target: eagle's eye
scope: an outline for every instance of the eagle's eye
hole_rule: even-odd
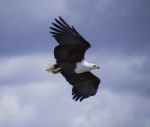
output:
[[[93,67],[96,68],[97,67],[94,63]]]

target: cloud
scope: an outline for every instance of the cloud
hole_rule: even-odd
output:
[[[149,108],[150,104],[147,98],[138,97],[134,95],[122,94],[118,94],[108,90],[101,90],[101,92],[94,97],[84,101],[81,103],[72,101],[69,96],[66,96],[66,90],[62,89],[62,87],[58,87],[55,90],[52,85],[37,84],[33,85],[31,84],[28,86],[23,86],[19,87],[14,85],[14,89],[6,88],[4,90],[3,95],[0,100],[1,106],[0,110],[2,111],[0,116],[1,124],[4,127],[13,127],[17,126],[30,127],[34,126],[41,127],[42,125],[46,127],[51,126],[75,127],[79,126],[88,127],[93,126],[97,127],[101,126],[106,127],[135,126],[139,127],[144,124],[144,127],[148,127],[150,125],[149,120]],[[45,92],[36,92],[42,88]],[[54,84],[57,85],[59,84]]]
[[[98,10],[99,13],[106,16],[106,17],[119,16],[123,17],[126,16],[130,15],[131,13],[134,9],[139,7],[141,3],[141,0],[136,0],[138,1],[132,0],[126,0],[128,1],[119,0],[121,1],[117,0],[97,0],[95,5],[97,10]]]
[[[0,31],[1,45],[0,49],[1,55],[15,55],[19,53],[23,54],[28,53],[39,52],[42,48],[44,45],[44,49],[48,48],[47,52],[49,50],[48,45],[49,47],[49,26],[51,22],[51,20],[60,15],[65,15],[68,11],[66,6],[66,0],[48,0],[44,1],[38,0],[39,1],[34,0],[28,1],[19,1],[17,0],[11,1],[5,0],[7,1],[1,1],[0,8],[0,16],[2,20],[0,22]]]
[[[123,126],[121,127],[131,126],[135,126],[139,127],[143,125],[143,126],[148,127],[150,123],[148,121],[147,117],[144,112],[146,111],[146,113],[149,108],[149,104],[148,99],[138,98],[135,96],[119,94],[116,94],[106,90],[105,92],[105,90],[101,92],[101,95],[99,95],[99,100],[97,97],[96,100],[97,100],[95,104],[91,104],[86,110],[86,111],[80,113],[80,114],[78,117],[74,118],[72,125],[74,127],[81,126],[85,127],[89,127],[93,126],[97,127],[101,126],[106,127],[116,127]],[[144,104],[145,105],[144,109],[147,109],[144,111],[143,108],[140,106]],[[141,115],[145,115],[142,118],[141,120]],[[143,102],[143,104],[139,103],[142,102]],[[143,110],[143,114],[141,111]],[[147,119],[142,119],[145,118]],[[136,118],[135,116],[136,114]]]
[[[18,127],[23,125],[27,125],[29,121],[31,121],[35,119],[36,117],[36,111],[34,106],[30,105],[26,105],[20,104],[20,101],[18,97],[14,95],[8,94],[3,94],[0,98],[0,126],[6,127],[6,126],[10,127],[8,126],[18,126]]]
[[[150,75],[148,67],[149,66],[145,66],[149,63],[149,60],[147,56],[140,56],[142,57],[137,56],[133,56],[115,55],[110,56],[112,57],[105,55],[107,56],[100,56],[97,58],[95,59],[100,59],[100,62],[99,62],[101,69],[100,74],[99,74],[102,80],[102,82],[104,85],[103,87],[119,92],[124,92],[127,94],[134,94],[146,96],[149,96],[149,89],[150,91],[149,82],[150,82],[149,77]],[[146,67],[148,70],[146,71],[144,71],[145,69]]]
[[[148,122],[149,116],[149,110],[150,104],[148,100],[150,96],[147,96],[149,91],[149,78],[148,80],[149,70],[146,74],[144,70],[147,62],[147,57],[142,57],[114,56],[113,57],[101,55],[97,56],[93,54],[93,57],[87,54],[87,58],[91,61],[95,63],[97,59],[101,58],[99,62],[100,66],[100,72],[94,71],[92,72],[102,79],[97,95],[86,100],[81,103],[79,102],[74,102],[71,98],[71,87],[65,80],[61,75],[54,75],[50,74],[45,71],[44,65],[55,62],[52,55],[48,60],[48,54],[31,54],[29,55],[9,57],[3,57],[0,67],[1,73],[0,79],[1,83],[0,88],[0,110],[2,113],[0,116],[1,126],[6,127],[13,127],[18,126],[27,127],[38,126],[36,127],[46,126],[44,127],[53,126],[57,126],[74,127],[81,126],[85,127],[92,126],[98,127],[99,126],[107,127],[134,126],[140,127],[142,125],[148,127],[150,123]],[[145,91],[141,94],[142,87]],[[141,82],[142,86],[136,83]]]
[[[57,81],[58,80],[52,81],[46,82],[48,81],[42,82],[38,82],[21,85],[18,84],[10,87],[11,83],[9,86],[1,86],[0,93],[0,105],[1,103],[0,109],[1,113],[0,115],[0,119],[1,123],[0,126],[7,127],[17,127],[15,126],[30,127],[35,126],[39,127],[43,125],[47,126],[55,123],[56,121],[53,122],[52,118],[56,118],[59,114],[60,113],[54,110],[56,107],[58,110],[62,110],[62,108],[59,109],[60,105],[58,104],[56,100],[61,103],[65,103],[64,102],[63,98],[67,95],[61,95],[64,93],[65,89],[64,90],[65,85],[60,84],[61,80]],[[68,95],[70,95],[69,93],[68,91]]]
[[[138,1],[132,0],[123,1],[113,0],[103,0],[93,1],[89,0],[85,1],[53,0],[48,0],[44,1],[39,0],[37,1],[33,0],[29,1],[7,1],[1,1],[0,8],[1,23],[0,24],[0,40],[1,44],[0,55],[11,55],[37,53],[41,52],[42,53],[48,52],[53,49],[54,45],[53,40],[48,33],[51,23],[55,17],[57,18],[60,14],[70,25],[74,25],[81,34],[94,45],[96,50],[106,53],[106,51],[110,53],[133,54],[137,54],[139,55],[147,53],[148,55],[150,46],[149,43],[149,22],[150,20],[149,15],[149,11],[148,2],[139,0]]]
[[[30,19],[30,21],[34,20],[34,21],[38,20],[39,21],[48,20],[48,19],[53,17],[53,16],[65,14],[67,10],[67,1],[65,0],[48,0],[44,1],[38,0],[39,1],[34,0],[26,1],[22,1],[14,0],[13,2],[11,1],[5,0],[7,1],[0,1],[4,4],[2,5],[1,3],[1,16],[3,16],[3,20],[6,19],[11,18],[8,16],[14,16],[14,19],[11,20],[11,22],[9,21],[6,22],[10,23],[15,23],[15,18],[16,19],[18,19],[16,22],[17,23],[18,21],[19,20],[24,22],[28,22]],[[5,8],[6,6],[10,8],[7,9]],[[22,24],[17,24],[19,25],[21,25]],[[25,19],[25,21],[22,20]],[[3,15],[4,14],[6,15]],[[22,18],[24,19],[21,19]]]
[[[54,59],[51,59],[53,58],[52,56],[50,60],[49,62],[48,54],[46,55],[38,54],[34,55],[35,54],[31,55],[27,55],[14,57],[4,57],[1,59],[0,68],[1,72],[0,73],[0,84],[3,85],[3,84],[6,85],[6,84],[11,82],[11,84],[19,83],[21,84],[27,82],[25,83],[31,82],[36,80],[38,81],[45,80],[44,76],[45,77],[47,77],[45,69],[46,69],[46,64],[47,66],[48,62],[54,63]]]

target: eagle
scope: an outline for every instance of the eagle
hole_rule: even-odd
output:
[[[56,64],[48,66],[47,71],[55,74],[60,73],[61,73],[68,83],[72,85],[72,99],[76,101],[80,100],[80,102],[85,99],[96,94],[100,83],[100,79],[89,71],[95,69],[99,69],[99,66],[96,64],[90,63],[85,60],[85,54],[86,50],[90,48],[91,44],[81,36],[73,26],[68,25],[68,24],[64,19],[59,16],[59,18],[55,18],[54,20],[56,21],[52,22],[52,27],[50,27],[51,31],[50,32],[52,36],[53,37],[54,37],[58,44],[54,49],[54,56],[56,60]]]

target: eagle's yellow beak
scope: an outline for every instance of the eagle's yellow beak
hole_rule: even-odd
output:
[[[93,67],[96,69],[100,69],[99,65],[94,64]]]
[[[96,68],[99,69],[101,68],[97,65]]]

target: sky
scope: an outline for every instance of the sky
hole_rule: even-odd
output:
[[[150,8],[150,0],[73,0],[0,0],[0,127],[80,127],[78,126],[87,127],[150,127],[150,121],[150,58],[150,14],[149,16]],[[56,75],[50,74],[45,71],[47,64],[52,64],[56,62],[53,56],[53,49],[57,44],[55,40],[49,35],[49,28],[54,20],[54,18],[63,17],[70,25],[73,25],[82,36],[91,43],[92,47],[86,52],[86,59],[90,62],[96,63],[100,65],[100,70],[93,70],[92,72],[102,80],[96,95],[87,99],[82,102],[73,102],[71,95],[71,87],[60,74]]]

